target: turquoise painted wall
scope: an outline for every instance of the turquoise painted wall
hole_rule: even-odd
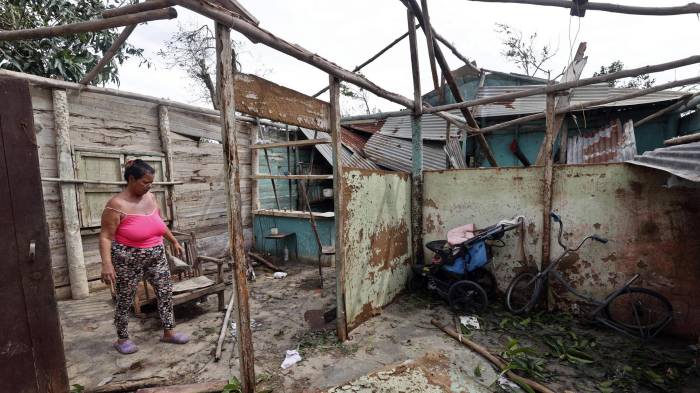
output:
[[[275,240],[265,239],[264,236],[270,233],[270,228],[277,227],[280,232],[296,233],[299,254],[299,258],[316,260],[319,252],[314,233],[308,218],[274,217],[270,216],[256,215],[254,219],[255,249],[259,251],[263,251],[275,254]],[[329,245],[334,244],[335,234],[334,218],[316,218],[316,222],[321,240],[323,245]],[[279,240],[279,255],[282,255],[284,247],[283,241]],[[287,248],[288,246],[291,258],[293,254],[293,245],[290,239]]]

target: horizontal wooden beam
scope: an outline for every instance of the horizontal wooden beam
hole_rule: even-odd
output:
[[[691,57],[664,63],[636,68],[579,80],[533,88],[479,99],[469,100],[457,103],[424,108],[423,113],[433,113],[441,111],[445,111],[512,100],[519,98],[537,95],[553,93],[587,85],[607,82],[618,79],[630,77],[635,77],[639,75],[658,72],[672,69],[694,64],[700,63],[700,55],[691,56]]]
[[[251,178],[257,180],[262,180],[266,179],[271,180],[310,180],[308,181],[315,180],[329,180],[333,179],[333,175],[278,175],[260,174],[251,176]]]
[[[633,125],[635,129],[639,127],[648,122],[675,110],[679,109],[684,106],[692,99],[698,96],[700,93],[693,94],[689,93],[683,97],[683,99],[677,102],[658,111],[651,114],[646,117],[635,122]]]
[[[666,16],[686,14],[695,14],[700,13],[700,4],[694,3],[689,3],[685,5],[665,7],[653,7],[631,6],[609,3],[589,2],[583,7],[587,10],[605,11],[609,12],[636,15]],[[473,1],[496,3],[513,3],[546,6],[558,7],[570,9],[576,6],[573,1],[561,0],[470,0]]]
[[[45,182],[53,182],[69,184],[87,184],[110,185],[125,185],[128,183],[125,181],[112,181],[92,180],[72,179],[50,178],[42,178],[41,180]],[[170,181],[168,182],[153,182],[152,185],[181,185],[185,183],[181,181]]]
[[[126,15],[105,19],[98,19],[70,24],[55,26],[30,29],[0,31],[0,41],[10,41],[46,38],[74,34],[100,31],[113,28],[137,24],[150,21],[177,18],[177,11],[173,8],[162,9]]]
[[[145,2],[123,6],[115,8],[111,8],[104,10],[101,14],[103,18],[110,18],[147,11],[160,9],[172,6],[175,4],[173,0],[149,0]]]
[[[228,10],[236,13],[242,18],[251,23],[255,25],[259,25],[259,20],[256,18],[236,0],[213,0],[217,3]]]
[[[641,90],[604,99],[589,101],[555,109],[555,115],[563,114],[571,112],[580,111],[610,103],[622,101],[647,95],[653,93],[677,87],[700,83],[700,77],[695,77],[667,83]],[[485,133],[545,118],[545,113],[541,112],[521,117],[509,121],[482,128],[478,131]]]
[[[692,134],[681,136],[669,139],[664,141],[664,146],[671,146],[685,144],[687,143],[700,142],[700,132]]]
[[[250,149],[266,149],[282,147],[290,147],[311,146],[321,144],[330,144],[332,140],[324,139],[312,139],[308,140],[303,140],[283,142],[272,143],[264,144],[254,144],[250,145]]]
[[[316,98],[310,97],[292,89],[279,85],[258,76],[239,73],[235,74],[235,103],[237,111],[256,117],[261,117],[291,125],[327,132],[328,130],[329,104]]]
[[[265,30],[240,19],[231,16],[217,9],[194,0],[175,0],[177,4],[212,19],[237,31],[252,41],[261,43],[315,67],[342,80],[362,88],[380,97],[408,108],[413,108],[413,101],[407,97],[385,90],[367,79],[341,67],[334,63],[298,45],[290,43]]]

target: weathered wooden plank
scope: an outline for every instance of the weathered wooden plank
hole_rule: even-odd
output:
[[[251,144],[250,147],[252,149],[268,149],[280,147],[291,147],[312,146],[322,144],[329,144],[332,142],[327,139],[310,139],[306,140],[295,140],[287,142],[279,142],[263,144]]]
[[[217,22],[215,26],[216,46],[216,55],[217,84],[221,109],[221,123],[224,170],[226,174],[225,182],[228,199],[227,208],[229,221],[228,230],[230,238],[230,248],[233,259],[233,278],[236,295],[236,320],[238,328],[238,345],[240,360],[240,376],[242,393],[253,393],[255,389],[255,378],[253,345],[250,321],[249,295],[246,276],[247,260],[245,256],[240,195],[239,163],[237,153],[237,137],[235,125],[236,105],[235,95],[238,90],[235,83],[234,55],[231,49],[231,41],[229,28]]]
[[[307,96],[301,93],[274,83],[253,75],[243,74],[236,74],[235,98],[237,111],[256,117],[259,117],[316,130],[328,132],[329,103]]]
[[[61,207],[64,227],[64,235],[70,279],[72,298],[77,300],[86,298],[89,294],[83,254],[82,239],[80,233],[80,223],[77,202],[76,184],[61,183],[60,187],[61,193]],[[56,147],[58,156],[59,176],[65,179],[75,179],[74,167],[69,128],[69,113],[67,96],[65,91],[57,89],[53,91],[54,115],[56,130]]]
[[[300,180],[329,180],[333,179],[333,175],[277,175],[259,174],[251,176],[251,177],[258,180],[265,179]]]

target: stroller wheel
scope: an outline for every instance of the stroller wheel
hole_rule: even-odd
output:
[[[448,301],[451,307],[455,312],[465,314],[477,314],[484,310],[488,304],[488,300],[487,295],[483,288],[478,284],[474,282],[466,280],[454,282],[450,287],[448,293]]]
[[[494,274],[490,271],[486,269],[482,268],[478,268],[470,273],[468,278],[472,281],[476,283],[484,289],[486,293],[489,298],[493,298],[496,294],[497,290],[496,281]]]

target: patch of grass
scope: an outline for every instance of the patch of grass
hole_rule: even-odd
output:
[[[359,345],[353,344],[343,345],[337,338],[335,331],[336,330],[331,329],[327,330],[315,331],[309,330],[305,331],[293,338],[297,340],[300,354],[304,357],[308,354],[319,352],[325,352],[338,351],[345,355],[349,355],[354,353],[359,349]]]
[[[85,389],[85,387],[79,384],[72,384],[71,387],[70,393],[83,393]]]

